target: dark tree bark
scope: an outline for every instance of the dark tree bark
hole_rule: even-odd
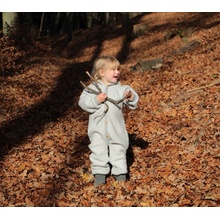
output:
[[[122,15],[122,27],[129,27],[131,24],[129,14],[129,12],[123,12],[121,13]]]

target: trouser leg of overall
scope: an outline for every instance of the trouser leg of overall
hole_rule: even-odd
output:
[[[110,170],[109,164],[108,147],[108,146],[106,142],[102,137],[102,136],[97,133],[95,133],[90,138],[91,142],[89,146],[90,150],[91,150],[91,154],[90,156],[92,173],[95,174],[108,174]]]
[[[126,154],[127,148],[119,144],[109,144],[110,164],[111,162],[112,168],[111,172],[113,175],[126,174],[127,172],[127,165]]]

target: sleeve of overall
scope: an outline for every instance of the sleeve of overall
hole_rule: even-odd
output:
[[[95,96],[94,94],[90,92],[85,89],[84,89],[81,95],[80,96],[78,104],[83,110],[90,113],[94,113],[95,111],[101,107],[101,106],[98,102],[96,98],[96,94]]]
[[[139,102],[139,97],[137,93],[136,93],[134,89],[129,86],[123,86],[124,93],[129,91],[129,90],[131,91],[133,95],[133,99],[131,100],[125,100],[124,103],[126,105],[131,109],[132,109],[132,110],[137,108],[138,100]]]

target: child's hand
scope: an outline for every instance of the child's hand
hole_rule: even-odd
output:
[[[105,93],[99,93],[101,94],[97,95],[97,97],[96,97],[98,102],[100,103],[105,102],[107,97]]]
[[[129,90],[124,93],[124,97],[128,96],[127,97],[125,100],[127,101],[132,100],[134,96],[132,92]]]

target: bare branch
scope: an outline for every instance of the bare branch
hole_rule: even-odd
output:
[[[102,91],[98,84],[96,79],[93,77],[92,76],[88,71],[86,71],[87,75],[94,81],[96,87],[101,94],[102,92]]]
[[[95,88],[96,86],[97,90],[95,90],[87,86],[81,81],[80,82],[83,87],[89,91],[96,95],[100,95],[98,94],[103,93],[101,89],[98,84],[97,80],[93,77],[91,75],[87,70],[86,73],[89,77],[91,79],[92,79],[95,84]],[[119,104],[131,96],[131,91],[129,90],[127,94],[121,99],[117,101],[108,97],[107,95],[106,100],[117,106],[119,108],[121,107],[117,105]],[[104,115],[108,112],[109,106],[104,101],[104,103],[106,106],[106,110],[101,115],[96,117],[97,119],[97,117],[101,117],[101,119],[99,121],[101,120]]]
[[[87,86],[81,81],[80,80],[81,85],[86,89],[91,92],[97,95],[99,95],[101,93],[103,93],[101,92],[103,91],[99,92]],[[120,103],[121,101],[120,102],[116,101],[115,100],[108,97],[106,97],[106,101],[107,100],[112,103],[116,105]]]
[[[125,95],[127,96],[125,96],[121,99],[117,101],[117,105],[118,104],[122,102],[127,99],[127,98],[131,96],[131,91],[129,90],[127,94]]]
[[[129,91],[127,95],[121,99],[117,101],[112,99],[108,97],[107,96],[107,100],[113,103],[114,104],[118,104],[122,102],[126,99],[131,95],[131,91]],[[102,91],[98,84],[96,79],[87,71],[86,72],[86,73],[89,77],[91,79],[94,81],[96,87],[101,94],[102,92]],[[91,89],[87,87],[87,90],[88,88],[91,92]],[[96,91],[94,90],[92,91],[95,91],[95,94],[97,94]]]
[[[98,95],[101,93],[87,86],[81,81],[80,80],[81,85],[86,89],[89,91],[94,93],[94,94]]]
[[[100,115],[95,117],[95,119],[101,117],[98,121],[97,123],[101,120],[108,111],[109,110],[109,106],[105,103],[103,104],[106,106],[106,110]]]
[[[207,87],[212,87],[212,86],[220,84],[220,78],[217,79],[213,81],[209,84],[205,86],[199,87],[192,89],[191,89],[185,92],[187,92],[187,93],[202,89],[209,88]]]

